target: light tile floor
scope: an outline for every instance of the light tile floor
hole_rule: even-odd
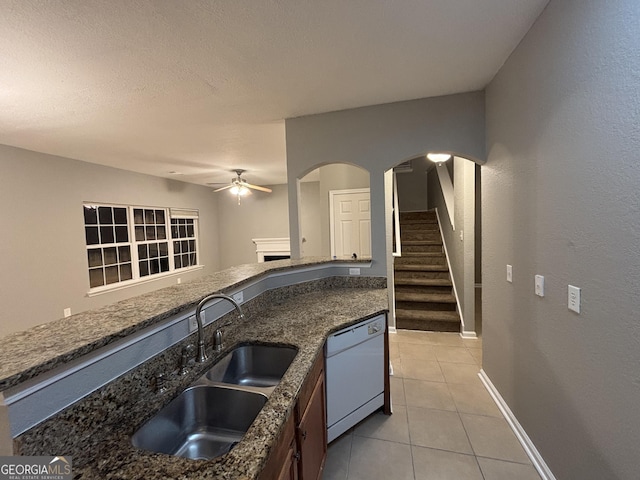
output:
[[[330,444],[323,479],[331,480],[541,480],[519,443],[477,375],[482,362],[481,340],[462,339],[458,334],[406,331],[402,330],[395,334],[390,334],[390,357],[394,371],[391,381],[393,415],[387,416],[379,412],[371,416]]]

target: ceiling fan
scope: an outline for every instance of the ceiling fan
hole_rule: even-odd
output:
[[[241,169],[231,170],[236,173],[236,177],[232,179],[230,184],[219,188],[215,189],[213,193],[225,190],[229,190],[233,195],[237,195],[238,199],[238,204],[240,204],[240,200],[242,196],[247,195],[251,193],[251,189],[261,191],[268,193],[272,193],[272,189],[266,187],[250,184],[241,175],[247,170]]]

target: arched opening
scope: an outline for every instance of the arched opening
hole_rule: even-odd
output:
[[[388,284],[390,291],[390,307],[398,329],[442,331],[455,331],[472,338],[481,331],[480,278],[480,166],[464,157],[453,154],[443,163],[435,163],[427,159],[424,153],[398,163],[385,172],[385,197],[390,218],[387,218],[387,244]]]
[[[354,254],[359,258],[371,256],[370,199],[370,185],[369,172],[363,168],[344,163],[333,163],[320,166],[307,173],[299,181],[299,210],[301,241],[301,257],[323,256],[328,257],[350,257]]]

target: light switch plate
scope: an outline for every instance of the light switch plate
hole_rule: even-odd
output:
[[[535,275],[535,294],[541,297],[544,297],[544,276],[540,275]]]
[[[512,265],[507,264],[507,281],[511,283],[512,283],[513,279],[512,274]]]
[[[572,285],[568,285],[568,308],[573,311],[579,314],[581,307],[581,289]]]

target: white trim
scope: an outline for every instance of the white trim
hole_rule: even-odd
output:
[[[465,339],[478,339],[478,337],[475,331],[464,331],[464,330],[460,332],[460,336]]]
[[[388,333],[390,333],[397,334],[397,330],[395,326],[389,326],[388,329]]]
[[[452,268],[450,262],[445,239],[442,233],[442,226],[439,214],[437,207],[436,206],[435,210],[438,223],[445,253],[445,257],[447,261],[447,265],[449,270],[453,290],[456,301],[457,310],[461,320],[461,333],[465,333],[467,334],[473,332],[474,336],[476,331],[471,331],[467,332],[464,328],[464,320],[456,287]]]
[[[507,422],[511,428],[537,471],[543,480],[555,480],[555,477],[534,444],[505,401],[482,368],[478,374],[480,379],[491,396]]]
[[[104,286],[94,288],[87,292],[86,297],[92,297],[120,290],[125,289],[163,279],[203,269],[205,265],[193,265],[195,266],[186,267],[148,276],[116,283]]]
[[[401,245],[401,235],[399,218],[400,212],[399,208],[398,191],[396,173],[393,169],[393,204],[395,235],[395,244],[396,248],[393,252],[393,256],[401,257],[402,252]]]
[[[330,241],[331,257],[333,258],[336,256],[335,251],[335,239],[334,216],[334,196],[339,194],[360,193],[370,193],[370,188],[360,188],[356,189],[330,190],[329,193],[329,206],[330,228]]]
[[[265,260],[265,254],[272,255],[290,256],[290,237],[281,237],[279,238],[255,238],[251,240],[256,246],[257,262],[262,264]]]

